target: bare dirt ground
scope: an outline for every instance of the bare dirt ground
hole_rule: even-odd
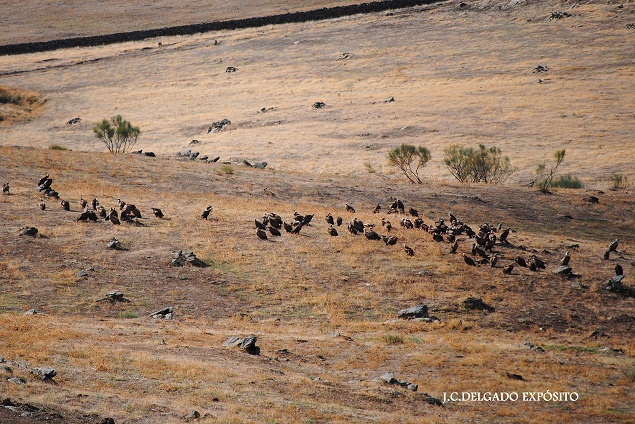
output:
[[[100,422],[108,416],[118,423],[182,422],[195,409],[201,422],[631,422],[634,418],[635,329],[634,298],[604,289],[617,264],[624,266],[625,286],[634,287],[635,204],[630,190],[607,191],[608,177],[616,171],[631,177],[635,120],[632,46],[634,5],[523,2],[514,6],[497,2],[450,3],[322,22],[178,38],[85,49],[0,58],[0,85],[38,91],[47,101],[27,119],[0,124],[0,182],[10,181],[10,195],[0,195],[0,385],[0,397],[15,402],[18,413],[3,407],[0,422]],[[486,222],[513,228],[508,244],[496,244],[500,265],[471,267],[462,260],[474,241],[461,235],[458,255],[449,254],[450,243],[433,241],[430,234],[398,226],[402,216],[384,213],[392,196],[417,209],[428,225],[451,212],[474,228]],[[507,183],[499,186],[461,185],[452,181],[441,162],[444,147],[452,143],[497,145],[519,169]],[[107,154],[91,133],[96,121],[119,112],[143,129],[138,148],[155,151],[158,157]],[[532,169],[562,147],[568,149],[562,172],[580,176],[589,188],[544,194],[525,184],[536,177]],[[386,151],[403,142],[426,145],[433,152],[423,186],[410,184],[386,165]],[[445,402],[444,407],[429,403],[423,393],[441,399],[454,392],[533,392],[578,392],[577,402]],[[119,198],[141,209],[140,225],[78,222],[80,195],[110,208]],[[257,239],[253,219],[272,211],[291,221],[295,211],[316,216],[299,234]],[[395,247],[350,234],[344,227],[355,216],[385,234],[380,218],[390,219],[399,242]],[[52,198],[41,211],[36,182],[48,172],[54,189],[72,204],[68,213]],[[425,303],[439,322],[397,320],[398,309]],[[548,269],[535,272],[518,266],[507,276],[501,267],[532,253],[544,259]],[[259,356],[221,345],[231,336],[258,336]],[[208,267],[168,267],[177,250],[193,251]],[[195,150],[223,159],[212,165],[175,156],[196,138]],[[568,250],[575,277],[562,278],[551,273]],[[417,391],[375,380],[387,371],[418,386]],[[328,212],[345,219],[337,237],[329,237],[324,217]],[[469,296],[481,297],[493,311],[469,311],[462,303]],[[44,383],[31,374],[34,367],[53,367],[59,375]],[[109,304],[97,300],[111,291],[121,291],[130,302]],[[175,308],[172,321],[149,318],[150,313],[168,306]],[[208,125],[225,117],[233,122],[225,131],[207,134]],[[264,171],[243,166],[241,159],[269,161]],[[615,237],[621,244],[607,261],[601,256]],[[24,226],[37,226],[39,237],[18,236]],[[553,10],[568,11],[572,16],[549,21]],[[122,243],[122,251],[105,248],[113,236]],[[213,205],[209,220],[198,219],[201,209]],[[150,207],[161,207],[167,218],[153,217]],[[415,249],[413,258],[404,254],[402,241]],[[547,64],[547,73],[532,74],[537,64]],[[325,101],[326,108],[311,108],[314,101]],[[354,215],[343,208],[346,202],[356,207]],[[48,149],[53,144],[73,151]],[[79,115],[81,123],[65,124]],[[383,212],[371,213],[379,202]],[[367,173],[367,162],[378,172]]]

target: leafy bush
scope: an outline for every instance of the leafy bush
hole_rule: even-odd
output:
[[[563,161],[567,150],[563,149],[558,151],[554,154],[554,158],[556,161],[555,165],[551,169],[547,175],[545,164],[541,164],[537,166],[536,171],[537,175],[539,176],[539,180],[537,182],[537,187],[544,193],[549,193],[549,189],[553,186],[553,181],[557,169]]]
[[[622,190],[623,190],[627,189],[630,185],[628,182],[627,177],[620,174],[615,174],[611,176],[609,189],[613,191]]]
[[[561,188],[578,189],[585,188],[583,183],[577,176],[573,176],[570,174],[560,176],[558,179],[557,179],[552,182],[553,187]]]
[[[423,184],[419,175],[419,169],[424,166],[430,160],[431,155],[428,149],[422,146],[415,147],[414,145],[403,144],[400,146],[392,149],[387,155],[390,166],[391,165],[399,167],[406,177],[413,183]],[[413,170],[413,164],[416,160],[416,163]]]
[[[469,147],[468,148],[458,145],[453,145],[445,150],[444,163],[452,175],[459,181],[463,183],[470,182],[501,183],[507,179],[515,170],[511,165],[509,158],[506,156],[503,157],[500,149],[495,147],[488,148],[483,145],[479,145],[477,149]]]
[[[132,149],[136,142],[141,132],[139,128],[134,126],[128,121],[123,119],[121,115],[116,115],[109,119],[104,119],[93,128],[97,138],[105,144],[110,152],[115,153],[125,153]]]

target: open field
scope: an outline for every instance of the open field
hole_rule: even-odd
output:
[[[10,194],[0,196],[0,364],[0,398],[41,408],[29,418],[1,409],[0,421],[37,422],[43,411],[63,423],[97,423],[110,416],[118,423],[181,423],[192,410],[201,412],[197,422],[551,422],[626,423],[635,420],[635,298],[604,289],[617,263],[623,267],[626,287],[635,287],[635,201],[630,190],[607,191],[610,176],[617,172],[635,180],[635,59],[629,46],[635,45],[635,4],[586,3],[571,9],[567,3],[540,1],[518,3],[478,1],[461,8],[457,2],[316,22],[196,35],[109,46],[0,57],[0,86],[20,88],[34,103],[17,105],[0,125],[0,183],[10,182]],[[401,214],[386,214],[390,197],[400,198],[430,225],[452,213],[476,230],[484,222],[510,229],[509,244],[497,242],[498,266],[468,266],[460,254],[470,254],[473,239],[459,235],[458,255],[423,231],[400,227]],[[503,185],[459,185],[442,165],[443,149],[452,144],[499,146],[518,171]],[[143,130],[136,148],[157,153],[157,157],[108,154],[91,132],[96,122],[119,112]],[[536,166],[564,147],[568,152],[560,172],[579,176],[588,188],[543,194],[528,186]],[[433,152],[421,185],[410,184],[386,163],[386,153],[401,142],[424,145]],[[548,392],[577,392],[578,401],[455,402],[433,405],[423,392],[441,400],[456,392]],[[80,196],[110,209],[119,198],[141,209],[140,225],[78,222]],[[259,240],[253,220],[274,211],[291,223],[295,211],[316,216],[299,233]],[[380,219],[390,219],[399,242],[394,247],[347,232],[346,225],[355,216],[387,235]],[[52,197],[41,211],[37,181],[48,172],[61,198],[71,201],[68,212]],[[397,319],[397,310],[424,303],[435,322]],[[259,356],[223,344],[230,336],[258,336]],[[169,267],[175,251],[193,251],[207,267]],[[546,271],[517,267],[508,275],[502,267],[533,254],[546,261]],[[185,159],[174,154],[188,147],[222,160],[216,163]],[[571,253],[572,279],[552,274],[566,250]],[[419,387],[417,391],[375,380],[387,371]],[[42,382],[29,373],[35,366],[56,368],[55,382]],[[326,213],[344,217],[336,238],[327,234]],[[469,311],[462,302],[469,297],[480,297],[493,310]],[[97,301],[111,291],[121,291],[130,302],[113,303]],[[150,319],[151,312],[173,306],[173,320]],[[209,126],[225,117],[233,123],[218,133],[206,133]],[[241,160],[269,162],[265,170],[243,166]],[[18,236],[24,226],[38,227],[39,237]],[[606,261],[601,256],[616,237],[621,243]],[[185,13],[175,14],[175,24],[197,22]],[[549,21],[554,10],[568,11],[572,16]],[[121,241],[121,251],[105,247],[113,237]],[[198,216],[208,204],[214,207],[207,221]],[[152,28],[158,13],[137,22]],[[166,219],[153,217],[150,207],[162,208]],[[78,10],[88,30],[93,15]],[[414,248],[414,257],[406,256],[402,243]],[[309,7],[310,3],[288,2],[289,7]],[[131,1],[128,8],[139,11],[143,4]],[[345,202],[355,206],[355,214],[344,210]],[[271,13],[265,1],[258,13]],[[549,71],[532,73],[542,63]]]

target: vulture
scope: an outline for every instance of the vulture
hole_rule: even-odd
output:
[[[44,201],[44,199],[40,199],[39,207],[43,212],[46,208],[46,205]]]
[[[358,230],[356,228],[353,224],[354,223],[349,223],[347,227],[348,231],[353,234],[356,235],[358,234]]]
[[[95,198],[94,197],[91,203],[92,207],[93,210],[97,210],[97,207],[99,204],[98,200]]]
[[[490,256],[489,262],[491,267],[496,267],[497,262],[498,258],[498,254],[494,254],[491,258]]]
[[[618,239],[615,239],[609,246],[609,251],[615,252],[618,250],[616,250],[619,244],[619,243]]]
[[[458,247],[458,241],[456,241],[452,244],[450,252],[452,254],[456,254]]]
[[[277,229],[271,226],[269,226],[268,229],[270,233],[274,236],[281,236],[281,232]]]
[[[357,231],[358,232],[364,232],[364,223],[360,220],[356,218],[352,221],[352,225]]]
[[[396,236],[391,236],[389,237],[384,235],[382,238],[386,245],[394,245],[397,243],[398,239]]]
[[[66,200],[61,200],[60,203],[62,207],[65,211],[70,211],[70,203]]]
[[[254,219],[254,222],[257,228],[257,229],[262,230],[266,230],[267,226],[262,222],[261,222],[256,219]]]
[[[528,268],[532,271],[537,271],[537,267],[535,262],[534,261],[530,261],[528,265]]]
[[[84,197],[80,196],[80,206],[83,210],[88,204],[88,202],[84,199],[82,198]]]
[[[415,209],[411,207],[409,209],[409,214],[415,217],[418,217],[419,215],[418,211]]]
[[[616,276],[624,275],[623,274],[623,268],[620,264],[616,264],[615,266],[615,270]]]
[[[370,229],[365,229],[364,232],[364,234],[368,240],[381,240],[381,238],[374,230]]]
[[[611,250],[609,249],[610,250],[606,250],[603,256],[604,261],[605,260],[609,260],[610,258],[610,254]]]
[[[262,229],[258,228],[257,231],[257,235],[260,239],[264,240],[268,240],[268,238],[266,232]]]
[[[82,221],[86,222],[89,220],[95,222],[99,219],[98,218],[94,211],[90,209],[86,209],[77,219],[77,221]]]
[[[564,255],[561,259],[560,262],[562,266],[568,265],[570,261],[571,258],[570,257],[569,251],[566,251]]]
[[[106,218],[107,216],[107,214],[105,208],[103,206],[99,206],[99,217],[102,218]]]
[[[515,259],[515,263],[522,267],[527,267],[527,263],[526,263],[525,259],[520,256],[517,256]]]
[[[280,229],[282,228],[283,221],[281,217],[278,215],[274,213],[270,213],[268,217],[269,225],[279,230]]]
[[[532,260],[535,264],[538,269],[546,269],[546,265],[545,265],[544,261],[543,261],[534,255],[532,255]]]
[[[302,228],[303,226],[302,222],[295,224],[292,229],[291,233],[294,234],[298,234]]]
[[[338,233],[336,229],[331,225],[328,229],[328,233],[332,236],[338,236]]]
[[[338,216],[336,220],[337,226],[341,226],[343,222],[343,218],[340,216]]]
[[[408,246],[404,243],[403,246],[405,251],[408,256],[414,256],[414,250]]]
[[[290,233],[293,229],[293,227],[292,225],[285,222],[283,222],[283,226],[285,230],[285,231]]]
[[[510,264],[503,269],[503,273],[508,275],[512,273],[514,266],[513,262],[512,264]]]
[[[10,186],[9,187],[9,182],[6,182],[8,183],[3,184],[3,191],[2,189],[3,194],[9,194]]]
[[[475,261],[464,253],[463,254],[463,258],[466,264],[470,266],[476,266],[476,265]]]
[[[120,225],[120,222],[116,215],[116,214],[111,213],[108,218],[110,220],[112,224],[116,225]]]
[[[373,210],[373,214],[375,214],[379,213],[381,209],[381,205],[379,204],[377,204]]]
[[[510,243],[506,240],[509,235],[511,228],[506,228],[500,235],[500,242],[503,243],[509,244]]]
[[[354,213],[356,212],[354,208],[355,207],[353,207],[347,203],[346,202],[345,207],[346,211]]]
[[[38,186],[40,186],[44,184],[49,178],[49,174],[48,173],[38,181]]]
[[[439,242],[443,242],[444,240],[443,236],[441,234],[435,233],[433,235],[433,240]]]
[[[153,208],[151,208],[155,216],[156,217],[160,219],[164,218],[164,215],[161,209],[152,207]]]
[[[484,250],[477,246],[474,246],[474,250],[477,255],[483,258],[487,258],[488,256],[485,250]]]
[[[310,223],[314,216],[314,215],[315,214],[305,215],[302,221],[302,225],[310,225]]]
[[[406,229],[410,229],[414,228],[414,224],[412,222],[409,218],[403,218],[401,221],[401,225],[405,227]]]
[[[201,213],[200,217],[202,218],[200,219],[207,219],[210,213],[213,209],[212,206],[207,206]]]
[[[334,225],[335,221],[331,213],[328,213],[325,217],[325,221],[330,225]]]
[[[457,218],[450,212],[449,211],[449,215],[450,223],[452,223],[457,222]]]

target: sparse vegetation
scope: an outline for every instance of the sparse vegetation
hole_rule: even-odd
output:
[[[403,344],[404,340],[403,336],[394,334],[388,334],[383,336],[383,340],[384,340],[386,344],[391,345]]]
[[[234,167],[226,164],[221,166],[220,171],[221,174],[230,175],[234,174]]]
[[[553,185],[553,180],[554,180],[557,169],[561,164],[564,160],[566,151],[567,150],[563,149],[557,151],[554,155],[555,163],[550,169],[548,173],[546,170],[546,164],[542,164],[538,165],[536,169],[536,173],[538,176],[538,180],[536,181],[536,185],[542,193],[548,193],[550,189]]]
[[[485,145],[479,145],[477,149],[456,145],[452,145],[445,150],[444,163],[452,175],[459,181],[463,183],[470,182],[477,183],[481,182],[498,184],[503,182],[516,170],[512,167],[508,156],[503,156],[500,148],[494,147],[487,148]]]
[[[119,314],[119,317],[125,319],[132,319],[137,318],[139,317],[138,313],[129,311],[126,311]]]
[[[635,383],[635,364],[633,364],[623,368],[622,372],[626,379],[632,383]]]
[[[364,167],[368,173],[373,174],[377,173],[373,166],[371,162],[365,162],[364,165]]]
[[[579,189],[584,188],[583,182],[576,176],[570,174],[566,174],[559,177],[552,182],[552,187],[561,188],[575,189]]]
[[[410,182],[415,183],[422,184],[422,181],[419,175],[419,169],[427,164],[431,157],[430,151],[426,148],[422,146],[415,147],[415,145],[403,144],[400,146],[392,149],[387,155],[389,164],[398,167],[404,174]]]
[[[68,148],[65,147],[58,144],[52,144],[54,145],[50,145],[49,148],[51,150],[64,151],[68,151]]]
[[[120,115],[116,115],[109,119],[104,119],[93,128],[94,133],[99,140],[103,142],[111,153],[128,153],[136,143],[141,131],[139,127],[134,126]]]
[[[624,190],[628,189],[630,185],[628,181],[627,177],[621,174],[613,174],[610,179],[610,183],[609,190],[613,191]]]
[[[1,88],[0,89],[0,104],[5,104],[10,103],[15,105],[19,105],[20,104],[22,100],[22,96],[19,94],[13,94],[9,91],[5,89]]]

